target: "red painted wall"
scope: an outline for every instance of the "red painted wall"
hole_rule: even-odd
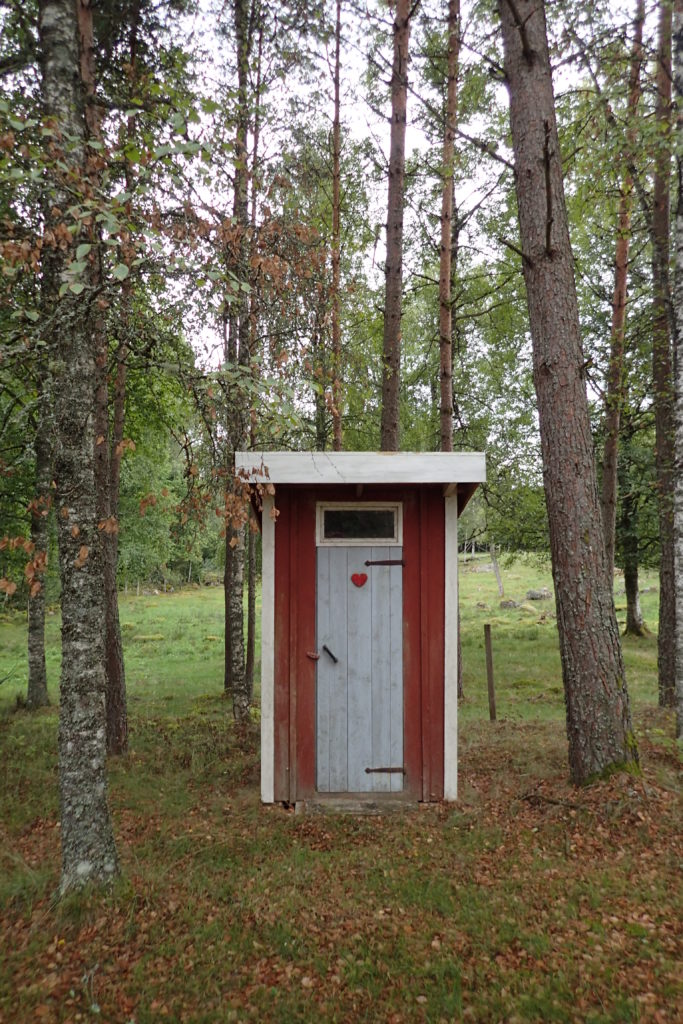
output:
[[[404,742],[405,791],[420,800],[437,800],[443,797],[444,647],[444,551],[445,537],[444,500],[441,486],[401,487],[365,486],[359,498],[354,487],[277,485],[275,503],[279,513],[275,530],[275,800],[292,802],[314,796],[315,790],[315,663],[306,653],[315,651],[315,591],[316,569],[315,510],[317,501],[403,501],[403,556],[405,561],[403,587]]]

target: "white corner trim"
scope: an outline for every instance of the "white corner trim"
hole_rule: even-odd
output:
[[[445,553],[444,638],[444,800],[457,800],[458,784],[458,698],[457,693],[458,671],[458,514],[456,493],[445,497]]]
[[[275,531],[276,521],[271,515],[274,505],[274,497],[264,494],[262,504],[262,621],[261,644],[261,800],[265,803],[274,803],[275,717],[274,673],[275,631]]]

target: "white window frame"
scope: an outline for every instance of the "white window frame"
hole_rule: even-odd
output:
[[[373,547],[385,546],[383,547],[402,546],[403,542],[403,502],[361,501],[317,502],[316,507],[316,546]],[[330,510],[394,511],[395,532],[393,538],[324,538],[324,512]]]

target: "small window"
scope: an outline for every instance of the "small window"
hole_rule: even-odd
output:
[[[317,524],[318,545],[398,545],[402,543],[401,504],[379,504],[335,503],[318,506]]]

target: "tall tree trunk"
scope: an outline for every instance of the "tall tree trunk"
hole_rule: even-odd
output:
[[[544,476],[566,707],[570,773],[574,783],[584,783],[610,769],[638,764],[611,583],[608,577],[587,400],[576,293],[564,195],[543,0],[498,0],[503,32],[505,71],[510,97],[510,117],[515,163],[515,180],[533,351],[534,378],[538,402]]]
[[[658,141],[655,153],[654,193],[652,230],[653,250],[652,264],[653,286],[653,401],[655,421],[660,555],[659,585],[660,589],[658,641],[658,685],[660,706],[673,706],[675,686],[675,591],[673,521],[674,458],[673,377],[670,330],[670,286],[669,263],[671,144],[671,37],[672,12],[670,0],[660,0],[656,118]]]
[[[37,398],[37,422],[35,440],[35,493],[30,507],[31,519],[31,538],[34,564],[47,567],[49,533],[48,522],[51,500],[52,464],[52,421],[51,398],[45,380],[47,369],[43,360]],[[49,705],[45,652],[45,589],[41,571],[36,578],[37,587],[31,589],[28,606],[28,677],[27,708],[34,709]]]
[[[118,527],[116,516],[125,395],[125,364],[118,353],[116,387],[115,436],[110,440],[109,417],[109,359],[107,330],[103,312],[93,314],[93,329],[97,380],[95,398],[95,479],[98,517],[102,530],[103,581],[105,606],[106,735],[108,753],[118,755],[127,751],[128,735],[125,676],[118,604],[117,573],[118,551]],[[101,112],[96,103],[96,76],[92,1],[78,0],[77,6],[80,41],[80,67],[86,102],[86,127],[91,138],[101,141]],[[130,67],[135,73],[137,22],[139,13],[134,14],[131,35]],[[91,264],[91,283],[95,288],[101,285],[100,264],[97,260]],[[124,303],[130,299],[130,286],[128,282]]]
[[[61,892],[110,879],[119,871],[107,800],[103,623],[102,558],[96,506],[94,472],[94,416],[95,366],[85,302],[67,294],[57,306],[51,343],[54,377],[56,503],[62,597],[62,662],[60,696],[59,757],[62,859]],[[79,70],[79,48],[76,10],[73,0],[40,0],[39,13],[44,109],[62,139],[64,165],[68,168],[69,188],[59,180],[54,181],[47,228],[54,228],[72,201],[72,186],[83,179],[85,126]],[[45,280],[57,284],[66,258],[54,248],[43,252]]]
[[[404,195],[405,163],[405,139],[406,131],[411,0],[397,0],[393,28],[394,42],[391,84],[391,115],[387,225],[386,232],[386,278],[383,335],[381,437],[381,450],[394,451],[399,449],[400,405],[399,401],[401,338]]]
[[[247,631],[245,673],[246,686],[248,691],[250,705],[253,701],[255,665],[256,637],[256,596],[257,582],[256,559],[256,534],[250,529],[248,535],[247,578]],[[260,137],[261,107],[261,78],[263,39],[263,23],[258,17],[258,8],[256,8],[256,19],[259,23],[256,63],[255,104],[253,123],[253,138],[251,184],[251,203],[250,222],[251,232],[250,247],[255,245],[257,215],[259,143]],[[252,362],[252,372],[257,375],[258,335],[258,306],[257,289],[253,284],[249,297],[249,351]],[[252,449],[256,448],[257,441],[256,428],[256,417],[251,417],[250,430],[250,442]]]
[[[644,637],[647,633],[642,614],[639,595],[639,549],[638,526],[638,500],[633,488],[629,484],[628,466],[630,443],[630,431],[625,434],[622,444],[623,457],[619,483],[621,495],[620,529],[626,602],[626,618],[625,635]]]
[[[624,551],[624,579],[626,602],[626,622],[624,635],[643,637],[647,633],[643,618],[639,595],[639,567],[637,551]]]
[[[245,669],[246,684],[250,705],[253,701],[254,687],[255,653],[256,615],[256,535],[249,525],[247,533],[248,539],[247,562],[248,579],[247,584],[247,635]]]
[[[448,0],[448,19],[447,23],[448,39],[444,138],[442,152],[442,177],[439,297],[440,366],[439,377],[439,403],[440,449],[446,452],[453,451],[453,320],[452,313],[453,243],[454,175],[455,133],[458,109],[458,72],[460,41],[460,0]],[[460,699],[464,697],[460,609],[458,605],[457,620],[457,694]]]
[[[234,0],[234,19],[238,80],[238,101],[235,148],[233,220],[240,231],[234,269],[239,280],[246,281],[249,275],[248,258],[249,211],[248,194],[248,155],[247,142],[249,123],[248,73],[250,46],[255,17],[255,5],[247,0]],[[244,555],[245,535],[244,526],[236,527],[229,523],[227,530],[226,569],[224,581],[226,609],[225,688],[232,696],[234,717],[238,723],[248,720],[250,703],[245,667],[243,602],[244,588]],[[250,321],[248,296],[241,291],[230,314],[226,363],[248,367],[250,363]],[[229,473],[234,466],[234,452],[246,444],[248,400],[242,390],[238,389],[228,416],[229,459]]]
[[[460,0],[448,0],[448,35],[447,84],[444,138],[442,156],[442,187],[439,294],[440,316],[440,446],[442,451],[453,451],[452,310],[451,283],[453,198],[454,160],[454,145],[458,99],[457,84],[460,38]]]
[[[624,373],[624,347],[628,268],[631,228],[633,180],[628,169],[624,175],[619,201],[615,258],[615,275],[612,308],[610,351],[605,404],[603,466],[601,504],[608,572],[613,576],[614,562],[618,469],[618,446],[621,413],[625,398]],[[642,35],[645,13],[643,0],[637,0],[631,60],[627,114],[626,159],[627,167],[634,156],[632,151],[636,142],[636,116],[640,95],[640,73],[643,57]]]
[[[334,86],[334,107],[332,141],[333,145],[332,218],[332,399],[333,451],[341,451],[343,446],[341,408],[342,398],[341,375],[341,304],[340,285],[341,241],[340,218],[340,168],[341,146],[340,97],[340,59],[341,37],[341,16],[342,0],[336,0],[335,41]]]
[[[673,65],[677,105],[676,138],[677,204],[676,213],[676,258],[674,318],[675,326],[674,366],[675,370],[675,401],[674,412],[675,434],[674,517],[675,553],[675,688],[676,736],[683,739],[683,0],[674,0]]]

